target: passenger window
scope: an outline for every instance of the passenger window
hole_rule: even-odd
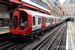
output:
[[[47,17],[46,19],[46,24],[47,22]]]
[[[51,19],[51,22],[53,22],[53,19]]]
[[[55,17],[55,21],[56,23],[56,19]]]
[[[50,20],[49,18],[49,22],[50,24]]]
[[[45,19],[43,17],[42,19],[42,24],[46,23],[45,22]]]
[[[54,23],[54,18],[53,21]]]
[[[51,21],[51,23],[53,19],[51,18],[50,17]]]
[[[33,25],[35,25],[35,17],[33,17]]]
[[[44,24],[45,22],[45,17],[44,19]]]
[[[49,19],[47,18],[48,19],[48,23],[49,23]]]
[[[41,24],[41,18],[38,18],[38,24]]]

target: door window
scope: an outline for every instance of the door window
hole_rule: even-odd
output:
[[[41,24],[41,18],[38,18],[38,24]]]
[[[33,25],[35,25],[35,17],[33,17]]]

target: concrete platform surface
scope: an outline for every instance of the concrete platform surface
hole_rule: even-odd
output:
[[[66,50],[75,50],[75,23],[69,22],[68,23],[67,29],[67,33],[66,46]]]
[[[2,28],[4,29],[0,29],[0,34],[8,33],[9,31],[9,29],[7,28]]]

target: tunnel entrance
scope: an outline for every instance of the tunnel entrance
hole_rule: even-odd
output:
[[[74,21],[74,19],[72,18],[68,18],[64,20],[68,21]]]

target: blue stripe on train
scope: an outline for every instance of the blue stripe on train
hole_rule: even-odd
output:
[[[31,32],[31,33],[36,32],[41,30],[41,28],[39,29],[37,29]]]
[[[36,32],[41,30],[41,28],[39,29],[37,29],[31,32],[31,33]],[[51,26],[46,26],[45,29],[50,27]],[[56,24],[51,25],[54,26]]]
[[[55,24],[51,25],[54,26],[55,26]]]
[[[57,22],[56,25],[58,24]]]
[[[51,26],[46,26],[48,27],[44,27],[47,28]]]
[[[36,32],[41,30],[41,28],[39,29],[34,30],[30,33]],[[46,26],[48,27],[44,27],[47,28],[51,26]]]

